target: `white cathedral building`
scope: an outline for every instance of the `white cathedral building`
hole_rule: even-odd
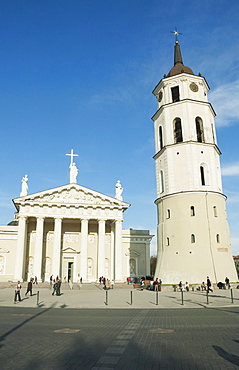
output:
[[[221,153],[217,144],[216,133],[214,121],[215,113],[213,107],[208,101],[208,93],[209,87],[205,78],[200,75],[195,75],[190,67],[184,66],[176,32],[176,40],[174,54],[174,65],[154,89],[153,93],[157,99],[158,108],[152,119],[154,123],[155,147],[156,152],[154,156],[156,168],[157,196],[156,203],[158,216],[157,239],[158,246],[156,271],[155,276],[162,279],[163,283],[174,284],[180,281],[192,283],[200,283],[205,280],[208,275],[213,282],[225,281],[227,275],[232,282],[237,282],[237,275],[231,252],[229,228],[226,211],[226,197],[223,193],[219,158]]]
[[[102,276],[116,282],[125,282],[127,277],[145,276],[150,274],[150,243],[153,236],[146,230],[127,230],[122,228],[123,214],[128,208],[130,204],[123,201],[122,193],[123,189],[119,180],[115,186],[115,197],[108,196],[77,184],[78,169],[73,161],[74,154],[72,150],[70,155],[71,159],[70,166],[70,184],[28,195],[28,176],[23,177],[21,196],[12,200],[16,208],[15,219],[9,225],[0,226],[0,281],[25,281],[36,276],[39,282],[49,281],[51,275],[58,276],[67,281],[78,282],[80,277],[86,282],[95,282]]]

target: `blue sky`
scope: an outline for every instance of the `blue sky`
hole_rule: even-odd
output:
[[[222,153],[221,160],[223,179],[223,189],[228,198],[227,203],[228,219],[231,231],[233,255],[239,254],[239,158],[238,154],[239,122],[239,76],[238,72],[239,52],[238,34],[239,0],[164,1],[154,0],[40,0],[0,0],[0,122],[1,126],[0,165],[0,224],[6,224],[13,219],[14,209],[11,199],[20,196],[22,176],[29,175],[29,194],[69,183],[69,157],[64,156],[73,148],[79,156],[76,161],[79,171],[78,184],[111,196],[115,195],[115,183],[119,178],[124,188],[123,198],[132,205],[124,215],[124,227],[149,229],[155,235],[157,222],[155,201],[156,195],[155,180],[153,123],[151,119],[157,108],[155,99],[151,92],[162,77],[173,65],[174,36],[171,32],[176,27],[181,34],[180,41],[184,64],[192,68],[195,74],[202,73],[211,88],[209,98],[217,114],[216,121],[218,144]],[[155,238],[151,253],[156,251]]]

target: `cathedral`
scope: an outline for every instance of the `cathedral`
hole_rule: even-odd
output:
[[[0,226],[0,281],[23,281],[28,280],[36,276],[39,282],[49,281],[51,275],[60,277],[66,281],[77,282],[82,278],[83,282],[96,282],[102,276],[116,282],[125,282],[127,277],[145,276],[150,274],[150,243],[153,236],[146,230],[122,229],[123,214],[128,208],[130,204],[123,201],[122,193],[123,189],[119,180],[115,186],[115,197],[111,197],[77,184],[77,178],[78,170],[73,159],[75,155],[72,149],[70,155],[70,182],[66,185],[33,194],[28,194],[28,175],[24,176],[22,180],[22,190],[18,198],[12,199],[16,209],[15,220],[6,226]]]
[[[219,157],[221,153],[217,143],[214,119],[216,114],[212,106],[208,101],[208,95],[209,87],[205,78],[200,75],[195,75],[191,68],[184,65],[180,48],[177,37],[178,33],[175,31],[176,39],[174,50],[174,65],[154,89],[153,93],[157,100],[158,109],[152,118],[154,122],[156,179],[157,189],[157,198],[155,202],[157,207],[158,220],[157,233],[157,263],[155,275],[167,284],[174,284],[180,281],[192,283],[200,283],[205,280],[208,275],[215,284],[220,281],[224,282],[227,275],[232,282],[237,282],[237,276],[231,252],[229,229],[226,212],[226,197],[222,191],[222,183]]]

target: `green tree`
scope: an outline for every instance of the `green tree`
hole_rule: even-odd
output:
[[[154,255],[150,257],[150,272],[151,276],[154,276],[156,267],[157,257]]]

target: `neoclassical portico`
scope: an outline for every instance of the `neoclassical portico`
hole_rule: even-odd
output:
[[[80,277],[85,281],[95,281],[102,276],[122,282],[129,273],[124,267],[124,262],[127,263],[128,255],[123,251],[122,234],[123,213],[130,205],[119,199],[113,198],[76,184],[72,183],[64,186],[14,199],[13,201],[17,209],[16,219],[18,220],[19,230],[17,244],[14,280],[24,280],[37,275],[38,281],[49,280],[50,275],[64,277],[68,280],[75,281]]]

